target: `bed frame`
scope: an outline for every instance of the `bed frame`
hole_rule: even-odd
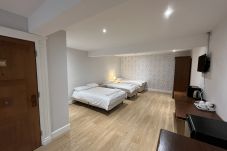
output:
[[[110,104],[108,107],[108,109],[102,108],[98,106],[91,104],[87,101],[82,99],[74,99],[73,103],[74,102],[79,102],[92,106],[103,109],[107,111],[113,110],[112,109],[120,104],[122,104],[125,99],[121,99],[117,101],[113,104]]]
[[[133,91],[132,93],[128,92],[125,93],[127,93],[127,97],[130,98],[134,96],[137,96],[138,92],[138,90]]]
[[[144,91],[145,91],[146,87],[146,84],[148,83],[144,83],[143,85],[139,87],[138,92],[140,93]]]

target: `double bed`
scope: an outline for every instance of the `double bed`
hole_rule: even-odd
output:
[[[122,103],[125,99],[127,95],[126,94],[124,91],[117,89],[112,89],[101,87],[98,86],[98,85],[95,85],[91,86],[84,86],[75,88],[73,94],[72,93],[72,98],[76,101],[77,101],[97,107],[104,109],[107,111],[111,110],[112,109],[116,106]]]
[[[127,93],[127,97],[132,97],[137,95],[139,87],[138,86],[138,85],[130,83],[113,82],[112,82],[109,82],[102,85],[105,87],[115,89],[120,89],[126,92]]]

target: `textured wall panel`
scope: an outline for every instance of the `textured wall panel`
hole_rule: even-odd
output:
[[[174,68],[175,58],[174,60],[175,55],[171,54],[162,54],[158,55],[138,56],[133,56],[121,57],[121,76],[125,78],[132,79],[140,80],[144,80],[148,82],[148,88],[151,89],[156,89],[166,91],[170,91],[173,89],[174,73]]]

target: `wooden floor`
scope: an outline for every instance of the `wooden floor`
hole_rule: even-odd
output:
[[[139,94],[138,97],[131,100],[127,100],[112,111],[113,112],[107,113],[106,111],[84,105],[78,103],[70,105],[70,114],[71,130],[63,136],[60,137],[48,145],[40,148],[36,151],[155,151],[160,129],[166,129],[170,131],[176,132],[176,128],[174,118],[174,102],[170,95],[162,93],[150,92],[144,92],[146,93]]]

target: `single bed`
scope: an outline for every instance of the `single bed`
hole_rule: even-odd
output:
[[[132,97],[137,95],[139,87],[137,87],[139,86],[131,83],[127,83],[113,82],[109,82],[102,85],[105,87],[115,89],[120,89],[126,92],[127,93],[127,97]]]
[[[75,88],[73,94],[72,93],[72,98],[76,101],[78,101],[87,104],[104,109],[107,111],[111,110],[112,109],[116,106],[122,103],[125,99],[127,95],[126,94],[124,91],[117,89],[113,89],[105,88],[97,86],[82,86],[84,87],[79,87]]]
[[[146,89],[146,85],[147,85],[146,81],[138,80],[133,80],[118,78],[120,79],[117,79],[118,82],[123,83],[129,83],[133,84],[138,85],[139,89],[138,87],[138,92],[140,93],[144,91]]]

